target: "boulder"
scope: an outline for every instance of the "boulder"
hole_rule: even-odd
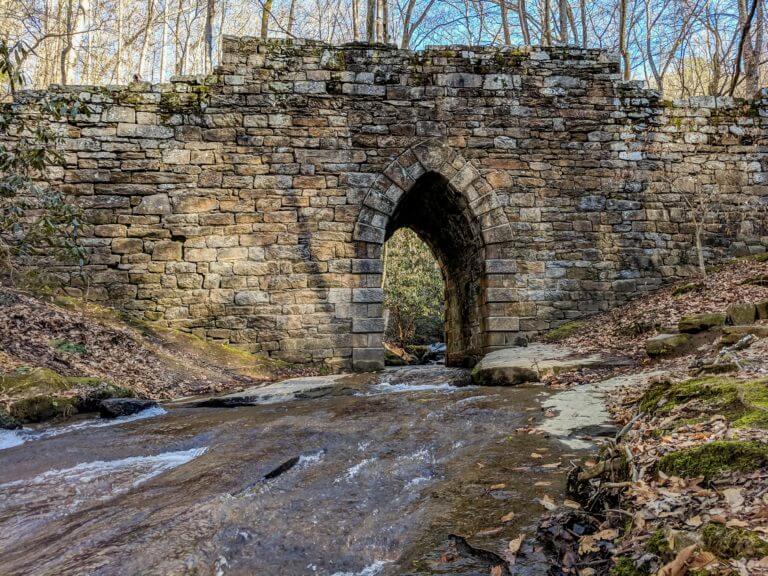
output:
[[[758,338],[764,338],[768,337],[768,325],[743,325],[739,326],[727,326],[723,327],[723,333],[719,342],[724,345],[731,345],[739,341],[745,335],[750,334]]]
[[[726,315],[721,313],[702,313],[685,316],[678,321],[678,331],[685,333],[696,333],[708,330],[711,328],[724,325],[726,320]]]
[[[649,356],[661,356],[671,354],[675,352],[685,345],[690,341],[690,336],[686,334],[660,334],[646,340],[645,346],[646,352]]]
[[[104,418],[114,418],[131,415],[142,411],[143,410],[157,406],[157,402],[151,400],[132,398],[112,398],[101,401],[99,408],[100,415]]]
[[[472,372],[472,380],[475,385],[496,386],[508,386],[537,381],[545,375],[585,367],[598,367],[616,364],[617,360],[608,358],[600,354],[579,354],[568,347],[550,344],[534,343],[526,347],[506,348],[489,353],[476,365]]]
[[[11,430],[20,429],[22,426],[21,422],[14,418],[6,411],[0,407],[0,429]]]
[[[37,423],[55,419],[63,419],[68,418],[77,413],[76,402],[76,398],[67,396],[61,396],[53,394],[37,395],[21,399],[13,403],[10,408],[10,415],[19,421],[25,423]]]
[[[757,314],[756,305],[749,303],[734,303],[727,307],[726,312],[729,323],[733,325],[744,325],[753,323],[755,321]]]

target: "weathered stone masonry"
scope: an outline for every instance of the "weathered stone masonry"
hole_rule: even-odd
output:
[[[324,362],[335,368],[376,368],[382,364],[381,246],[386,237],[400,226],[412,226],[436,252],[445,273],[448,302],[447,325],[450,361],[469,364],[481,353],[570,319],[604,309],[694,271],[693,229],[684,195],[715,189],[721,205],[707,232],[709,258],[764,251],[768,245],[766,132],[768,100],[749,102],[709,98],[670,103],[635,83],[619,81],[617,60],[598,50],[551,48],[500,49],[446,46],[415,53],[384,46],[346,45],[226,38],[216,76],[182,79],[156,86],[140,83],[118,88],[66,87],[90,104],[90,112],[65,126],[66,167],[52,169],[49,182],[67,192],[83,207],[94,227],[88,237],[90,294],[150,319],[295,362]],[[74,293],[82,288],[80,277],[62,270]],[[36,94],[20,96],[14,107],[21,113]]]

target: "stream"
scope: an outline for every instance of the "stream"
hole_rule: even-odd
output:
[[[491,562],[457,544],[451,535],[463,536],[472,546],[503,554],[509,541],[521,534],[532,536],[543,507],[537,500],[545,495],[562,501],[568,463],[586,454],[583,447],[572,447],[547,435],[515,431],[543,420],[543,405],[553,394],[541,385],[501,388],[449,386],[432,366],[385,372],[377,382],[364,382],[337,394],[232,407],[202,407],[189,403],[171,403],[143,417],[106,425],[98,420],[61,427],[58,431],[35,432],[0,451],[0,571],[3,575],[40,574],[229,574],[350,576],[490,574]],[[528,537],[510,573],[546,574],[549,557]],[[512,520],[500,521],[512,511]]]

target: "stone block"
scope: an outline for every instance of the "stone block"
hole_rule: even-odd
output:
[[[384,318],[353,318],[352,323],[352,333],[382,333],[384,330]]]
[[[182,245],[180,242],[170,241],[163,241],[155,243],[152,253],[152,259],[158,261],[177,261],[182,259]]]
[[[155,194],[143,197],[138,205],[133,209],[133,213],[141,215],[163,215],[170,214],[172,210],[169,199],[167,194],[161,193],[163,194]]]
[[[143,240],[136,238],[117,238],[112,241],[111,248],[112,252],[116,254],[130,254],[142,252],[143,248]]]
[[[354,348],[352,354],[352,365],[354,370],[363,372],[384,370],[384,347],[376,348]]]

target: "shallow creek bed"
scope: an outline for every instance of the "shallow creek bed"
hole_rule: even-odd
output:
[[[545,574],[557,559],[534,538],[541,515],[552,502],[562,502],[570,463],[593,453],[593,445],[577,437],[613,431],[599,426],[608,414],[598,409],[594,420],[578,420],[581,431],[562,426],[546,431],[537,428],[546,417],[560,411],[551,391],[535,383],[512,388],[450,385],[463,380],[440,366],[385,371],[378,381],[355,377],[286,383],[221,399],[168,404],[138,418],[111,421],[109,426],[97,420],[41,431],[14,432],[15,446],[7,439],[0,458],[0,562],[4,574],[58,573],[121,574],[151,573],[372,575],[377,574]],[[593,387],[589,394],[606,393]]]

